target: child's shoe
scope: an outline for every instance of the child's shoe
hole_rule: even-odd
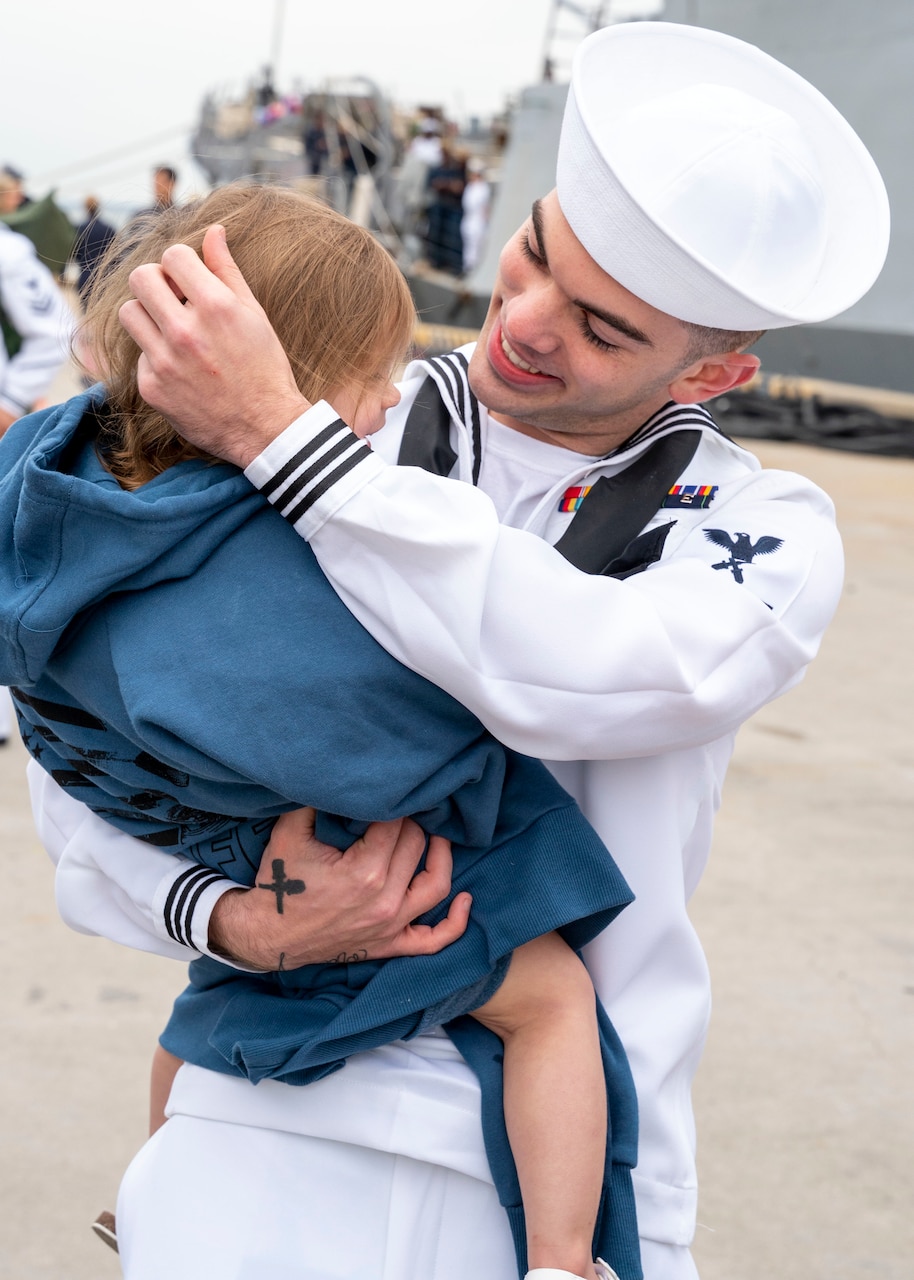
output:
[[[583,1280],[583,1278],[565,1270],[550,1268],[537,1268],[526,1273],[525,1280]],[[601,1259],[597,1259],[594,1264],[599,1280],[618,1280],[617,1274]]]
[[[527,1272],[524,1280],[584,1280],[584,1278],[565,1270],[552,1268],[536,1268]]]
[[[117,1253],[118,1249],[115,1216],[109,1211],[102,1211],[91,1225],[94,1232],[112,1249]]]

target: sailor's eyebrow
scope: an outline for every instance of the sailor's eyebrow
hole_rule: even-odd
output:
[[[544,243],[542,208],[542,200],[538,199],[533,202],[531,213],[531,219],[533,224],[535,237],[537,242],[537,246],[544,261],[548,264]]]
[[[623,317],[581,299],[573,298],[573,305],[602,321],[639,345],[653,347],[653,342],[645,332]],[[537,199],[532,205],[531,216],[537,247],[544,264],[548,267],[548,256],[545,244],[543,216],[541,199]]]

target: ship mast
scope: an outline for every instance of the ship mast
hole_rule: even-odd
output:
[[[542,80],[568,79],[571,55],[581,39],[609,23],[611,5],[609,1],[593,5],[585,5],[572,0],[553,0],[548,21],[542,61]],[[569,13],[576,22],[572,30],[561,23],[561,19]]]
[[[274,9],[273,30],[270,62],[268,66],[272,74],[274,84],[279,83],[278,71],[282,48],[285,16],[286,0],[274,0]]]

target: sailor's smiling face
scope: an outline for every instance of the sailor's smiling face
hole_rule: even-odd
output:
[[[667,400],[681,398],[678,380],[688,365],[689,333],[680,321],[649,306],[622,287],[589,257],[565,220],[554,191],[536,204],[529,219],[503,250],[492,300],[469,370],[474,392],[496,417],[521,431],[584,453],[600,454],[621,443]]]

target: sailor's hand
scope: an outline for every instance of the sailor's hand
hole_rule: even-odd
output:
[[[6,431],[17,419],[16,415],[0,407],[0,436],[2,436]]]
[[[457,894],[445,919],[433,927],[411,923],[446,898],[450,891],[452,862],[449,842],[439,837],[430,838],[424,870],[416,871],[427,842],[423,831],[409,819],[374,824],[344,853],[315,839],[315,810],[305,808],[282,816],[275,825],[253,888],[224,893],[211,914],[209,938],[211,949],[251,968],[273,971],[314,963],[331,963],[436,953],[461,936],[466,929],[471,901],[469,893]]]
[[[145,400],[162,413],[182,436],[201,449],[243,467],[248,465],[269,443],[310,406],[297,387],[286,355],[267,317],[232,258],[221,225],[208,228],[203,243],[203,262],[189,246],[179,244],[168,247],[160,264],[146,264],[132,271],[129,281],[135,297],[120,308],[120,321],[141,348],[137,387]]]

